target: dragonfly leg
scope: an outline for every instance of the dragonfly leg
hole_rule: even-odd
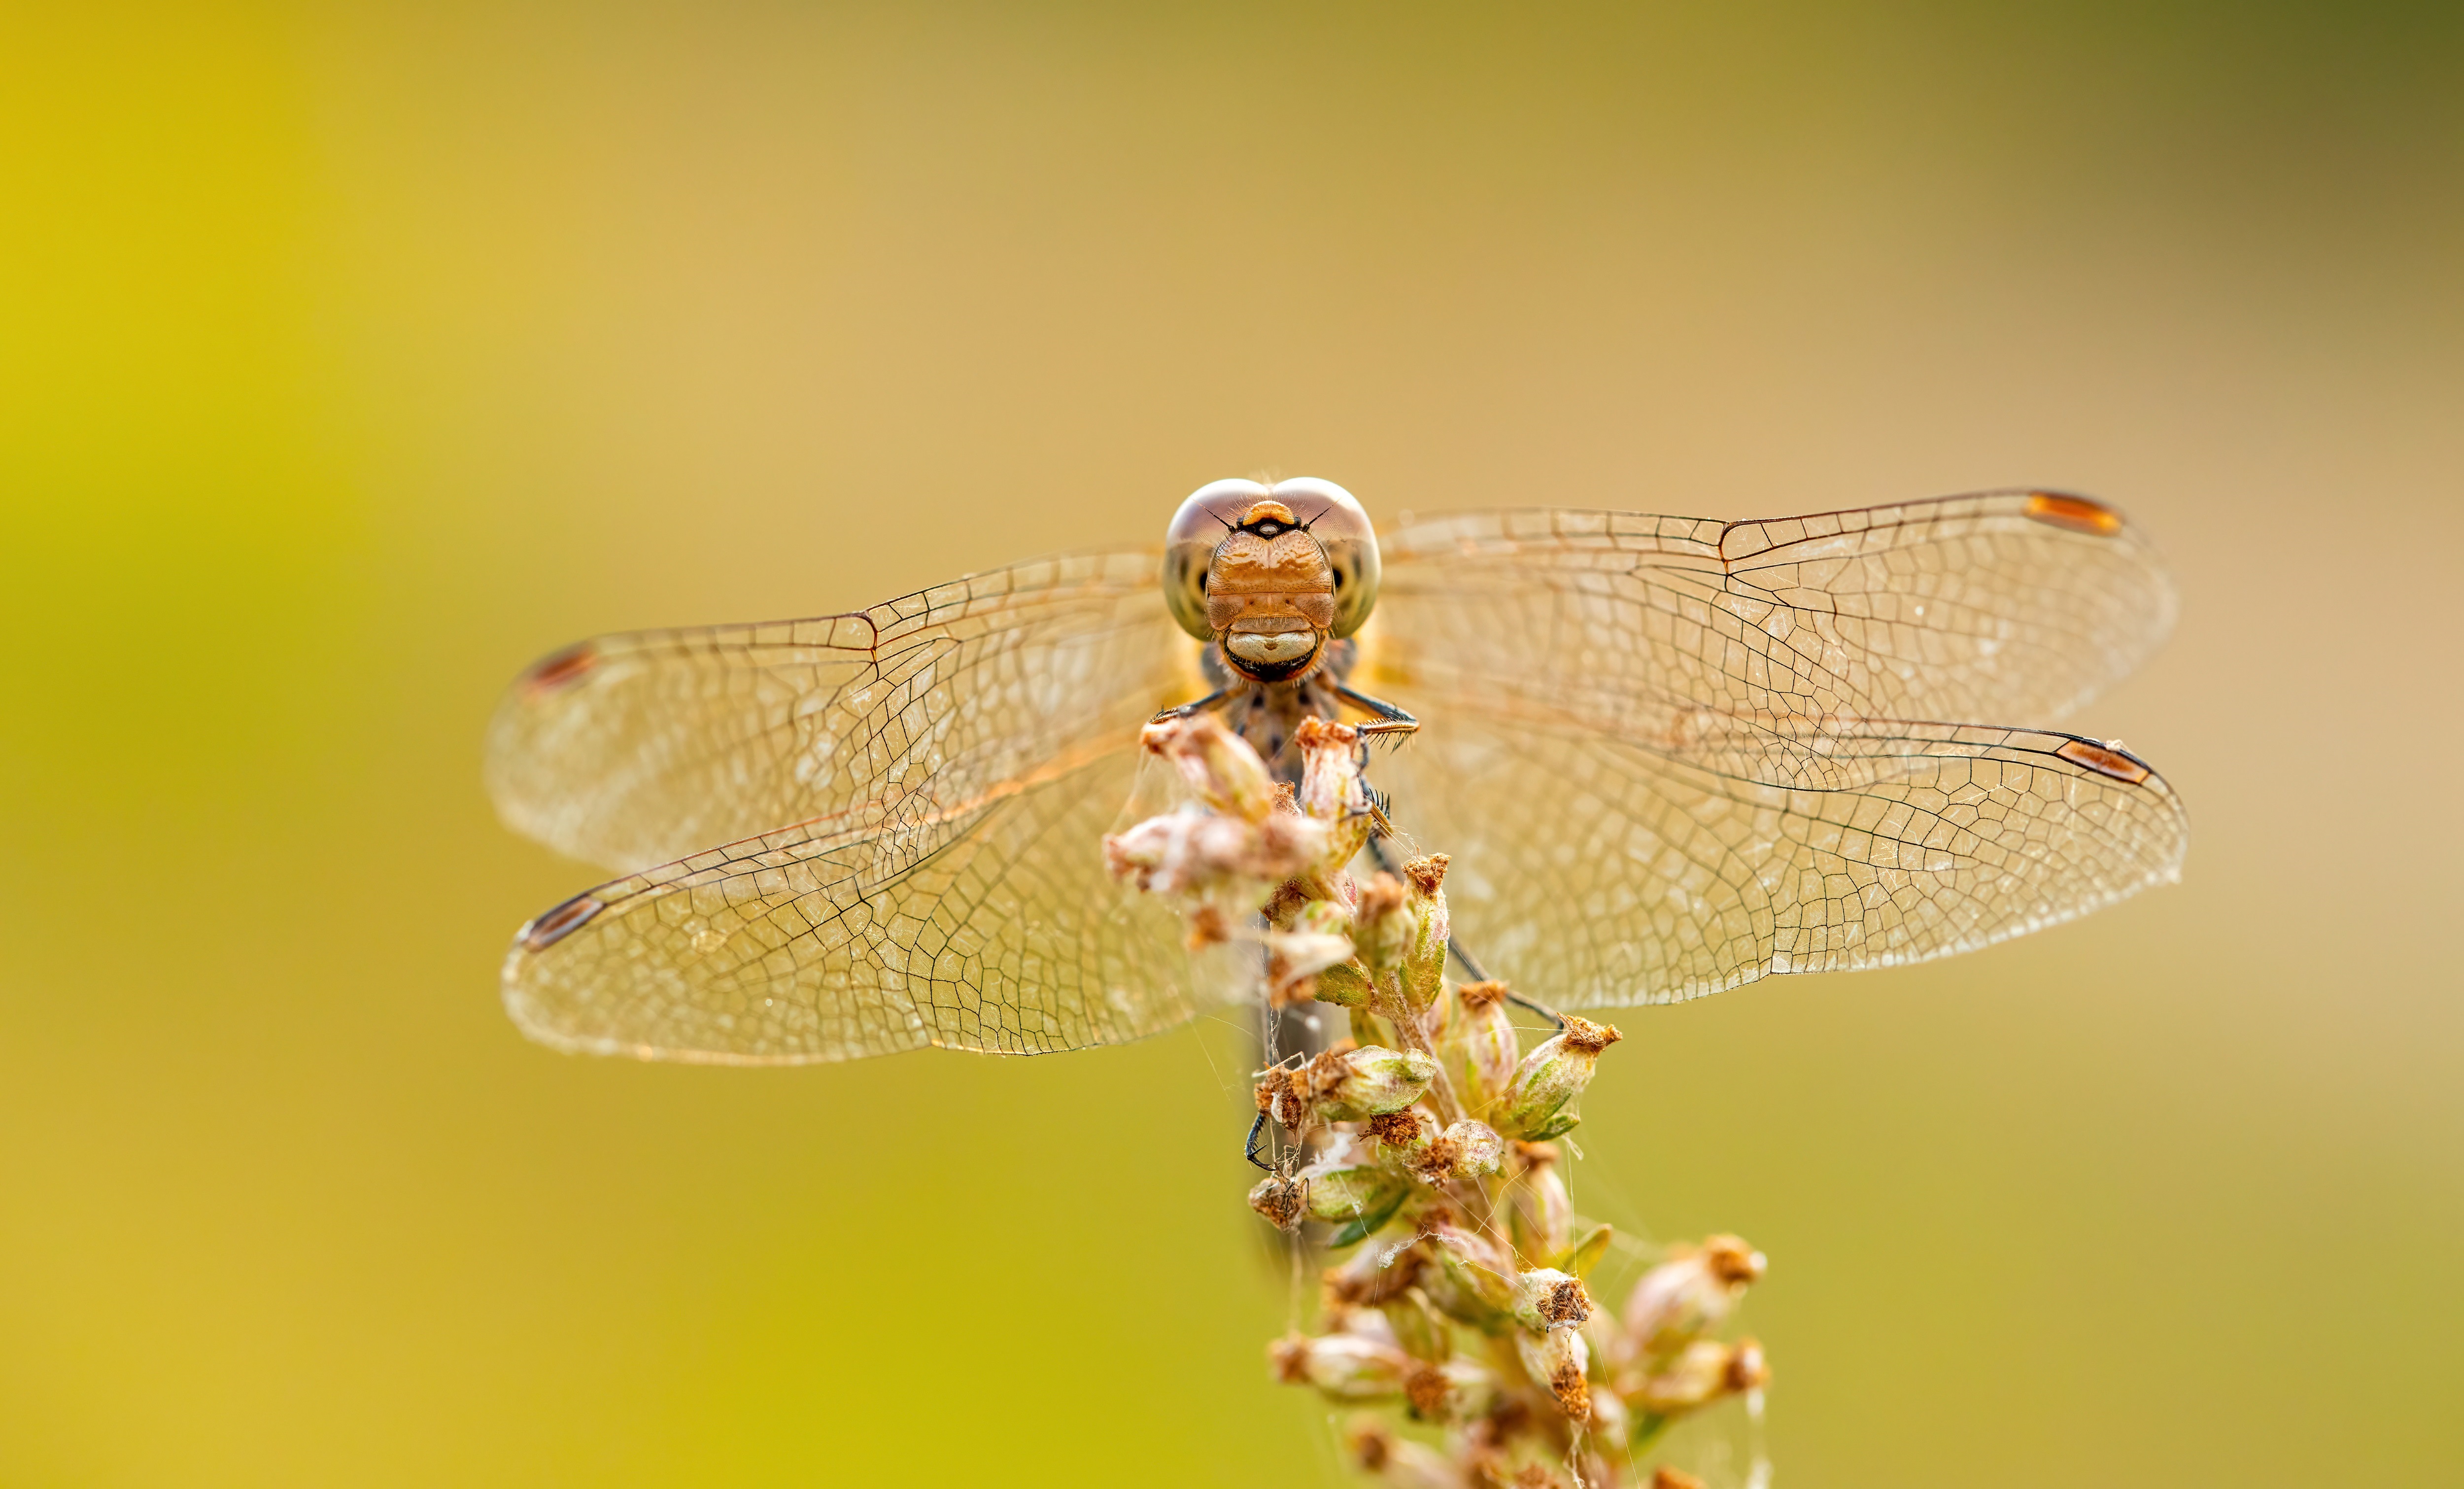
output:
[[[1274,1167],[1259,1157],[1258,1147],[1266,1121],[1266,1113],[1262,1109],[1257,1114],[1249,1129],[1244,1146],[1244,1158],[1257,1167],[1269,1172],[1275,1171]]]
[[[1419,729],[1419,722],[1406,711],[1393,704],[1359,692],[1338,681],[1332,689],[1338,698],[1375,716],[1372,722],[1356,726],[1362,735],[1391,734],[1408,734]]]
[[[1228,688],[1219,688],[1204,697],[1195,700],[1159,711],[1152,718],[1151,722],[1160,722],[1172,720],[1189,718],[1224,702],[1233,690]]]

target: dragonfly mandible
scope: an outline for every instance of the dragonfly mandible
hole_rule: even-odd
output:
[[[1029,561],[842,615],[605,636],[553,654],[520,675],[490,726],[487,783],[508,825],[563,853],[626,872],[524,924],[502,974],[507,1010],[526,1034],[564,1050],[726,1064],[831,1061],[930,1046],[1025,1055],[1125,1041],[1182,1023],[1241,988],[1193,962],[1174,914],[1108,881],[1099,842],[1140,788],[1139,726],[1161,709],[1214,707],[1271,758],[1299,717],[1344,714],[1402,737],[1375,766],[1399,833],[1451,854],[1453,923],[1497,976],[1566,1009],[1682,1001],[1775,974],[1879,967],[1962,952],[2071,919],[2180,876],[2188,821],[2173,789],[2118,743],[1974,719],[2057,721],[2143,661],[2170,629],[2176,598],[2156,551],[2117,509],[2078,495],[2016,489],[1783,519],[1728,522],[1549,507],[1408,519],[1381,535],[1342,487],[1300,479],[1211,482],[1182,503],[1163,544]]]

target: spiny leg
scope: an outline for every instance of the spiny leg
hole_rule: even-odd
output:
[[[1419,725],[1414,716],[1394,704],[1354,690],[1345,683],[1336,682],[1332,689],[1336,697],[1375,716],[1372,722],[1356,726],[1361,735],[1406,734],[1416,731]]]

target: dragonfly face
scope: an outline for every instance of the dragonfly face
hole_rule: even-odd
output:
[[[1221,480],[1200,488],[1183,502],[1168,530],[1162,578],[1172,616],[1192,636],[1215,644],[1228,669],[1257,683],[1280,683],[1303,677],[1318,665],[1328,640],[1351,636],[1366,621],[1375,604],[1379,573],[1375,537],[1363,508],[1348,492],[1329,481],[1300,478],[1267,486],[1249,480]]]

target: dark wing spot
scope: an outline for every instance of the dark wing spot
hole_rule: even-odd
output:
[[[2121,532],[2124,521],[2118,511],[2091,499],[2059,493],[2036,493],[2030,496],[2025,511],[2027,517],[2047,524],[2092,536],[2108,537]]]
[[[572,685],[585,676],[596,666],[598,659],[595,649],[585,641],[553,655],[535,664],[523,679],[526,690],[531,697],[538,697]]]
[[[525,949],[535,952],[546,949],[594,918],[605,905],[585,892],[556,906],[524,926],[518,938]]]
[[[2145,783],[2152,773],[2150,768],[2125,753],[2088,741],[2073,739],[2056,750],[2057,755],[2078,766],[2133,785]]]

